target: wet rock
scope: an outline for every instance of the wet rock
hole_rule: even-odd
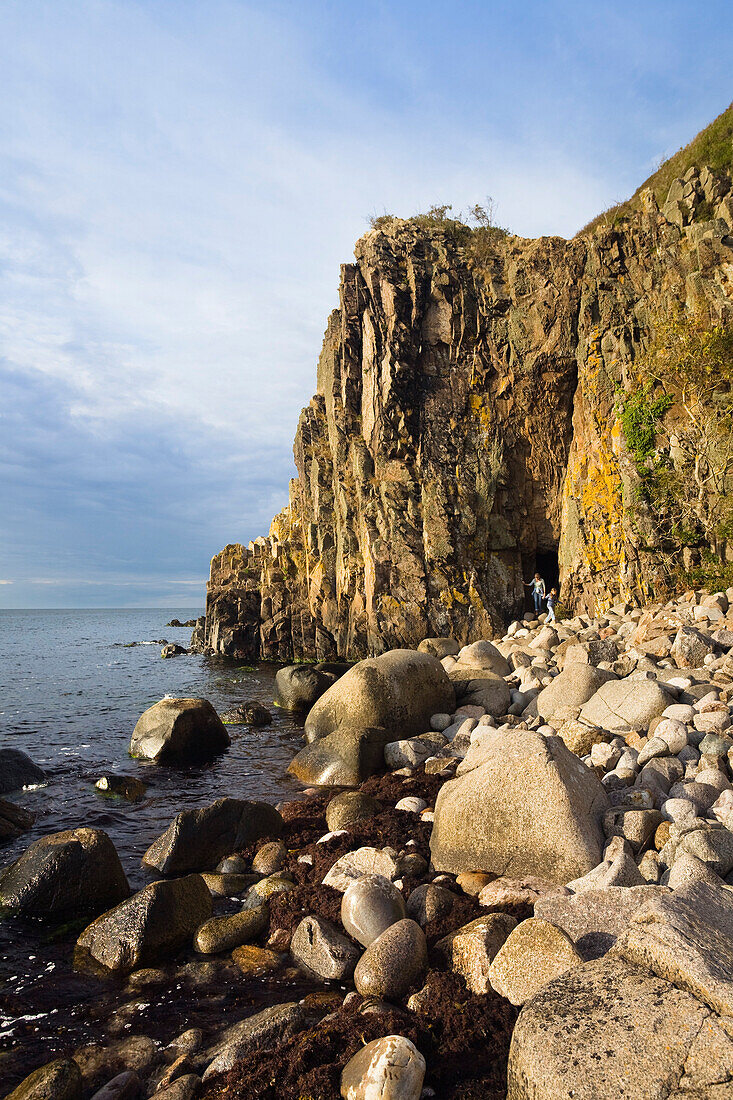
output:
[[[159,1044],[146,1035],[131,1035],[123,1039],[107,1041],[103,1045],[94,1043],[75,1050],[73,1056],[82,1074],[85,1094],[101,1087],[116,1075],[126,1071],[135,1071],[141,1079],[147,1075],[153,1065],[159,1058]]]
[[[398,866],[396,853],[391,848],[379,849],[367,845],[341,856],[329,869],[322,883],[344,893],[352,883],[366,875],[381,875],[391,882],[398,876]]]
[[[215,869],[215,873],[220,874],[240,874],[238,875],[248,874],[250,865],[247,860],[241,855],[236,853],[226,857],[218,863]]]
[[[369,945],[356,966],[354,980],[357,991],[363,996],[373,996],[395,1001],[402,999],[412,987],[423,978],[427,965],[427,945],[423,931],[417,923],[409,919],[404,919],[390,926]]]
[[[0,796],[13,791],[45,784],[49,781],[46,773],[23,751],[13,748],[1,748],[0,753]]]
[[[201,1078],[195,1074],[185,1074],[164,1087],[158,1089],[155,1093],[156,1100],[195,1100],[201,1086]]]
[[[174,643],[168,643],[161,648],[161,657],[164,659],[172,658],[179,655],[183,655],[187,654],[187,650],[183,647]]]
[[[357,786],[384,767],[384,746],[392,737],[386,730],[376,727],[365,727],[345,724],[329,734],[315,740],[300,751],[289,765],[288,771],[303,783],[320,786]]]
[[[152,883],[93,922],[79,937],[76,945],[109,970],[127,970],[156,963],[172,955],[191,942],[196,931],[211,915],[211,895],[200,875],[190,875],[183,878]]]
[[[347,828],[353,823],[371,818],[381,811],[381,804],[375,799],[358,791],[345,791],[330,800],[326,808],[326,822],[329,830],[334,831]]]
[[[82,1076],[76,1062],[70,1059],[61,1058],[53,1061],[37,1069],[27,1077],[11,1092],[7,1095],[6,1100],[81,1100],[82,1092]]]
[[[675,1098],[704,1096],[711,1100],[717,1095],[708,1089],[719,1077],[720,1067],[731,1064],[733,1044],[706,1007],[685,991],[619,959],[609,956],[571,969],[539,991],[521,1010],[513,1033],[508,1066],[508,1100],[532,1100],[571,1097],[575,1100],[617,1100],[621,1097]],[[670,1083],[680,1082],[684,1074],[685,1090],[670,1092]]]
[[[82,828],[50,834],[36,841],[14,862],[0,872],[0,904],[25,916],[52,919],[99,912],[129,896],[130,890],[117,853],[111,840],[103,830]]]
[[[146,710],[139,719],[134,729],[129,749],[130,756],[150,760],[161,765],[179,766],[210,758],[228,747],[230,743],[229,735],[211,703],[204,699],[181,699],[165,698]]]
[[[343,725],[383,728],[392,736],[386,740],[422,733],[427,728],[432,714],[445,711],[452,713],[455,707],[455,694],[441,663],[433,656],[408,650],[393,650],[378,657],[361,661],[351,669],[320,698],[309,714],[304,727],[309,741],[324,737]]]
[[[256,727],[264,727],[268,725],[272,722],[272,715],[268,708],[256,701],[248,701],[242,706],[243,715],[243,719],[246,724]]]
[[[426,1065],[425,1060],[411,1040],[399,1035],[391,1035],[370,1042],[351,1058],[342,1071],[340,1094],[344,1100],[418,1100],[421,1094]]]
[[[200,872],[202,877],[213,897],[219,898],[224,897],[235,897],[241,895],[260,879],[260,875],[251,873],[245,874],[206,872]]]
[[[253,871],[266,876],[274,874],[281,870],[287,857],[287,850],[284,844],[280,840],[269,842],[258,849],[253,859],[252,864]]]
[[[560,883],[592,869],[600,861],[603,843],[601,819],[608,806],[608,798],[596,775],[571,753],[560,739],[526,731],[520,734],[497,731],[488,743],[483,763],[467,774],[444,784],[436,801],[435,820],[430,843],[433,863],[437,870],[456,872],[481,870],[514,877],[529,874]]]
[[[136,1100],[142,1090],[142,1083],[137,1073],[131,1070],[127,1070],[117,1075],[93,1095],[91,1100]]]
[[[404,899],[399,890],[386,878],[378,874],[366,874],[350,884],[344,893],[341,905],[341,921],[347,932],[362,945],[367,947],[390,926],[405,918],[406,913]]]
[[[440,919],[450,913],[457,899],[456,894],[442,886],[427,883],[419,886],[411,892],[407,902],[407,915],[423,927],[432,921]]]
[[[212,869],[229,853],[245,846],[260,837],[279,836],[282,830],[282,817],[269,803],[225,798],[198,809],[180,811],[167,830],[152,844],[143,857],[143,863],[165,874],[181,874],[191,871]]]
[[[144,799],[147,789],[145,783],[135,777],[116,775],[108,775],[102,777],[95,782],[95,788],[104,794],[122,798],[131,802],[137,802]]]
[[[31,828],[35,821],[35,816],[31,813],[13,803],[0,798],[0,843],[9,840],[15,839]]]
[[[283,955],[268,948],[263,948],[255,945],[247,944],[234,949],[232,953],[232,959],[242,974],[246,977],[262,977],[279,969],[283,962]]]
[[[195,934],[194,945],[201,954],[216,954],[226,952],[254,940],[268,927],[269,913],[267,905],[263,904],[258,907],[241,911],[232,915],[213,917],[200,926]]]
[[[314,1015],[295,1001],[276,1005],[254,1014],[227,1028],[217,1043],[207,1051],[204,1060],[207,1066],[203,1076],[204,1081],[217,1074],[228,1072],[237,1063],[253,1050],[267,1049],[285,1041],[314,1022]]]
[[[286,893],[295,888],[291,879],[285,875],[275,874],[262,879],[251,887],[247,893],[244,903],[244,909],[257,908],[264,902],[280,893]]]
[[[318,700],[334,683],[334,678],[308,665],[293,665],[278,670],[275,679],[275,701],[278,706],[289,711],[310,710]]]
[[[482,995],[488,993],[492,987],[489,977],[491,964],[517,923],[515,918],[505,913],[490,913],[480,917],[440,940],[435,946],[435,951],[441,956],[452,971],[463,977],[469,990],[474,993]]]
[[[333,980],[342,981],[351,977],[359,958],[359,949],[330,922],[318,916],[307,916],[296,927],[291,941],[290,952],[295,962],[309,972],[324,980]]]
[[[510,934],[493,959],[489,971],[490,984],[500,995],[506,997],[512,1004],[522,1005],[543,987],[583,961],[569,937],[560,929],[544,920],[534,917],[521,922]]]

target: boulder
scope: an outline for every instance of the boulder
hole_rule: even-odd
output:
[[[143,863],[165,874],[178,875],[197,870],[213,870],[224,857],[262,837],[278,837],[284,824],[280,815],[269,803],[225,798],[198,809],[180,811],[167,830],[152,844],[143,857]]]
[[[563,930],[572,941],[576,950],[585,961],[601,957],[607,953],[622,933],[626,931],[634,914],[653,898],[669,893],[668,887],[653,885],[641,885],[628,887],[613,886],[589,890],[575,895],[570,894],[540,897],[535,903],[534,915]]]
[[[75,1061],[67,1058],[59,1058],[37,1069],[22,1081],[13,1091],[6,1095],[5,1100],[82,1100],[82,1075]]]
[[[493,717],[500,717],[507,713],[511,702],[511,690],[505,680],[497,674],[484,670],[458,666],[448,674],[462,705],[476,706]]]
[[[490,642],[486,640],[480,640],[463,647],[460,651],[457,658],[458,664],[473,669],[485,670],[496,674],[501,677],[507,676],[512,672],[509,663],[499,650]]]
[[[514,1029],[509,1054],[507,1100],[616,1100],[620,1098],[658,1100],[704,1097],[722,1100],[725,1094],[705,1090],[720,1078],[721,1067],[731,1065],[733,1044],[707,1008],[689,994],[643,970],[628,965],[625,961],[608,956],[572,968],[539,991],[521,1010]],[[675,1090],[684,1073],[685,1093]]]
[[[343,981],[351,977],[360,955],[359,949],[330,922],[318,916],[310,915],[301,920],[293,934],[289,951],[294,961],[308,972],[323,980]]]
[[[569,937],[560,929],[540,918],[532,917],[522,922],[513,929],[495,955],[489,968],[488,977],[492,988],[515,1005],[522,1005],[543,987],[583,961]]]
[[[151,883],[119,905],[99,917],[83,931],[76,945],[108,970],[125,971],[152,965],[175,954],[190,943],[198,928],[211,917],[212,909],[211,895],[200,875],[190,875],[182,878]]]
[[[36,841],[14,862],[0,872],[0,905],[26,916],[48,919],[66,919],[73,916],[98,913],[128,897],[130,892],[126,877],[113,843],[103,830],[81,828],[51,834]]]
[[[679,630],[674,640],[671,651],[671,655],[680,668],[698,668],[702,666],[707,655],[714,652],[715,646],[712,640],[705,634],[696,628],[683,626]]]
[[[582,706],[580,717],[584,722],[612,731],[628,729],[647,730],[654,719],[661,716],[670,702],[670,696],[655,680],[610,680],[601,686],[595,694]]]
[[[530,874],[558,884],[588,872],[600,862],[604,841],[601,822],[609,800],[597,776],[569,751],[559,738],[528,732],[497,731],[488,745],[484,762],[467,774],[444,784],[436,800],[434,824],[430,844],[435,869],[449,872],[482,871],[515,878]]]
[[[216,1044],[205,1053],[203,1060],[209,1063],[202,1077],[205,1081],[214,1075],[226,1073],[238,1062],[253,1050],[270,1049],[282,1043],[316,1021],[313,1015],[305,1006],[296,1002],[287,1002],[267,1008],[227,1028]]]
[[[2,748],[0,752],[0,796],[13,791],[45,784],[48,780],[45,772],[23,751],[13,748]]]
[[[269,926],[269,913],[267,905],[263,903],[257,907],[243,910],[238,913],[213,917],[205,921],[196,931],[194,943],[196,950],[203,954],[217,954],[232,950],[257,938]]]
[[[515,917],[504,913],[490,913],[478,918],[438,941],[434,949],[444,960],[451,970],[463,977],[469,990],[480,995],[487,994],[492,988],[489,978],[491,963],[517,924]]]
[[[275,704],[288,711],[310,710],[316,702],[334,683],[334,677],[309,665],[292,665],[278,670],[275,679]]]
[[[35,821],[35,816],[14,803],[0,798],[0,843],[15,839],[31,828]]]
[[[453,713],[455,706],[455,692],[439,660],[431,655],[408,650],[394,650],[377,657],[361,661],[340,678],[318,701],[307,716],[304,735],[310,741],[325,737],[343,725],[362,728],[374,727],[383,728],[391,735],[387,740],[419,734],[428,729],[431,716],[439,712]]]
[[[391,1035],[369,1042],[351,1058],[344,1068],[341,1077],[340,1096],[347,1100],[420,1100],[426,1067],[425,1059],[410,1039],[400,1035]]]
[[[356,966],[354,980],[357,991],[363,996],[372,996],[392,1001],[401,1000],[416,983],[422,979],[427,968],[427,944],[424,933],[417,923],[409,919],[402,919],[388,928],[369,945]]]
[[[334,831],[348,828],[350,824],[368,819],[381,812],[382,807],[377,800],[359,791],[344,791],[330,800],[326,808],[326,822],[329,830]]]
[[[565,707],[580,707],[590,699],[605,682],[615,679],[614,674],[586,664],[575,663],[568,666],[546,687],[541,691],[534,702],[537,714],[547,721],[551,720],[556,712]]]
[[[344,725],[336,730],[308,744],[296,755],[287,770],[302,782],[310,786],[357,786],[376,772],[384,769],[384,745],[393,738],[384,728]]]
[[[341,905],[341,920],[346,932],[366,948],[390,926],[405,918],[406,913],[404,900],[399,890],[384,876],[376,874],[367,874],[353,882],[344,892]]]
[[[440,660],[447,656],[453,656],[458,654],[461,648],[458,642],[453,638],[447,637],[445,638],[428,638],[421,641],[417,647],[418,652],[428,653]]]
[[[208,759],[230,746],[229,735],[211,703],[207,700],[190,698],[182,699],[165,698],[146,710],[137,721],[129,747],[130,755],[162,765],[180,766]]]

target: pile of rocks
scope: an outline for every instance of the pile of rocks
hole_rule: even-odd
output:
[[[192,955],[229,960],[246,978],[299,973],[327,986],[329,993],[274,1005],[155,1063],[125,1095],[175,1100],[302,1096],[383,1097],[459,1096],[469,1087],[516,1100],[552,1096],[599,1100],[641,1095],[679,1100],[730,1095],[733,1047],[733,589],[725,593],[696,593],[644,610],[620,604],[594,620],[581,616],[552,625],[535,618],[512,623],[505,637],[461,647],[453,639],[425,639],[418,653],[399,650],[354,666],[322,693],[305,721],[307,745],[294,761],[294,773],[320,785],[279,808],[229,798],[179,816],[143,857],[147,866],[168,877],[131,896],[103,842],[69,834],[52,841],[69,868],[74,843],[97,860],[96,878],[121,896],[79,936],[78,952],[136,982],[170,956],[185,968]],[[35,896],[22,879],[40,865],[34,846],[0,880],[0,902]],[[82,1087],[66,1063],[44,1067],[66,1092],[42,1085],[47,1100],[78,1100]],[[25,1082],[13,1100],[41,1096]]]

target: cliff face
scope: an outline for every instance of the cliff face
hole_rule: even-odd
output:
[[[294,446],[298,477],[290,483],[289,505],[273,520],[269,535],[245,546],[228,546],[212,560],[205,625],[196,640],[200,647],[238,658],[361,657],[437,635],[452,635],[462,642],[490,635],[524,606],[524,583],[539,562],[551,574],[556,554],[564,604],[598,609],[620,598],[645,596],[657,580],[654,546],[625,506],[636,475],[617,417],[618,393],[637,384],[634,362],[649,340],[654,318],[677,308],[705,316],[711,325],[733,319],[733,193],[728,173],[692,170],[673,185],[661,213],[650,191],[618,227],[598,227],[584,237],[528,240],[486,231],[477,250],[475,234],[392,219],[357,242],[354,263],[342,267],[339,308],[330,316],[318,367],[317,393],[301,415]]]

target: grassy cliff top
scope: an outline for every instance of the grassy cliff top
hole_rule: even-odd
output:
[[[684,176],[689,168],[707,166],[714,171],[733,170],[733,104],[732,104],[704,129],[687,145],[661,164],[657,171],[640,185],[629,200],[614,205],[599,215],[579,232],[578,236],[585,234],[604,224],[611,224],[620,217],[640,208],[640,193],[647,188],[652,190],[659,205],[663,205],[673,180]]]

